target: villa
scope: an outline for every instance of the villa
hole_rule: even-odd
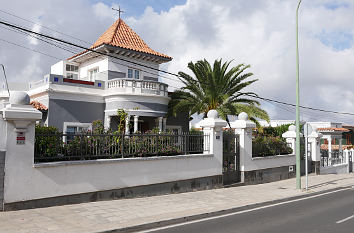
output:
[[[27,91],[34,106],[41,108],[45,114],[42,121],[44,125],[57,127],[60,131],[74,133],[90,129],[92,121],[99,120],[103,121],[106,129],[110,128],[116,129],[118,124],[117,109],[124,109],[128,116],[125,132],[128,134],[137,131],[143,132],[158,127],[160,131],[168,129],[178,132],[188,131],[188,117],[182,115],[176,118],[166,118],[169,100],[168,85],[160,81],[158,76],[160,64],[172,61],[171,57],[151,49],[122,19],[118,19],[115,23],[106,30],[89,49],[51,66],[50,73],[39,81],[30,83]]]

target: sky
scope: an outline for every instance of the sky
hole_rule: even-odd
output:
[[[194,62],[204,58],[211,62],[221,58],[225,61],[233,60],[233,66],[242,63],[252,65],[248,71],[254,73],[252,77],[259,79],[247,89],[256,92],[259,96],[295,104],[295,82],[296,78],[295,53],[295,12],[297,0],[225,0],[221,1],[203,0],[124,0],[117,1],[101,0],[38,0],[28,1],[14,0],[10,1],[0,0],[0,19],[43,33],[65,39],[89,47],[117,18],[117,13],[110,8],[120,5],[124,12],[121,17],[153,49],[173,57],[173,60],[160,68],[175,73],[181,71],[188,72],[187,65],[190,60]],[[353,39],[354,33],[354,0],[303,0],[299,13],[300,88],[300,105],[335,111],[354,113],[354,83],[353,79],[354,55]],[[9,82],[25,82],[39,80],[50,71],[50,66],[60,60],[70,57],[73,53],[38,40],[9,30],[0,25],[0,63],[5,65]],[[354,117],[307,110],[301,110],[301,120],[312,121],[328,121],[341,122],[354,125]],[[262,106],[270,115],[272,119],[295,119],[294,107],[261,101]],[[169,84],[171,89],[181,87],[178,80],[162,80]]]

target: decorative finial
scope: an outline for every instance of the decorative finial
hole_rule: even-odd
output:
[[[123,13],[125,12],[121,10],[120,6],[119,4],[118,9],[116,9],[112,7],[112,10],[118,11],[119,15],[119,20],[120,18],[121,13]]]

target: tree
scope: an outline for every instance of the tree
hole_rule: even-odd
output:
[[[240,64],[229,69],[229,67],[232,61],[228,62],[222,63],[222,59],[214,61],[213,68],[206,59],[195,62],[197,63],[190,62],[187,67],[193,72],[194,77],[183,72],[179,72],[179,77],[185,86],[173,92],[169,106],[169,114],[175,116],[180,112],[189,112],[190,116],[196,113],[199,114],[203,113],[205,118],[209,110],[214,109],[218,112],[220,117],[226,120],[230,126],[228,115],[237,115],[241,112],[246,112],[252,120],[258,124],[257,118],[269,121],[269,117],[266,111],[260,108],[260,103],[257,101],[248,97],[253,96],[258,96],[252,92],[241,92],[241,90],[258,80],[257,78],[246,82],[246,79],[252,76],[252,73],[244,73],[251,65]]]

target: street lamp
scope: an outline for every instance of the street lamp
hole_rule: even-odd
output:
[[[299,59],[298,38],[298,11],[302,0],[299,0],[296,11],[296,187],[297,189],[301,189],[301,179],[300,158],[300,120],[299,101],[300,103],[299,96]]]

